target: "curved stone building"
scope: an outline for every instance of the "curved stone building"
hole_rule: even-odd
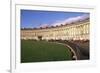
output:
[[[42,28],[44,27],[38,28],[32,28],[34,29],[30,28],[26,28],[22,29],[21,27],[21,39],[27,39],[42,40],[89,40],[89,31],[90,23],[89,19],[90,18],[86,19],[82,21],[83,20],[75,22],[68,24],[62,24],[59,26],[54,26],[48,27]]]

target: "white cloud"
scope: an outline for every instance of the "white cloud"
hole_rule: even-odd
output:
[[[42,24],[38,27],[40,27],[44,28],[49,26],[49,24]]]
[[[73,22],[80,21],[78,20],[83,20],[90,17],[89,16],[88,14],[83,14],[85,15],[74,17],[68,18],[64,20],[58,20],[53,23],[49,25],[50,24],[42,24],[38,27],[43,27],[43,28],[51,26],[60,26],[62,23],[62,25],[69,24]]]
[[[64,25],[65,24],[69,24],[73,22],[80,21],[78,20],[83,20],[90,17],[88,16],[90,15],[85,14],[85,15],[74,17],[69,18],[61,21],[57,21],[54,23],[50,25],[55,26],[57,26],[58,24],[58,26],[62,24]]]

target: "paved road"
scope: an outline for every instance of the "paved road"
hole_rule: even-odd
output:
[[[89,59],[89,53],[87,53],[87,50],[76,44],[68,41],[57,41],[61,43],[67,44],[71,47],[73,48],[73,49],[76,53],[78,60],[85,60]]]

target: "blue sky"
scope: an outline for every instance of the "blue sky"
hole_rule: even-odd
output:
[[[89,16],[89,13],[79,12],[62,12],[58,11],[60,12],[52,11],[45,11],[41,10],[43,11],[35,10],[21,10],[21,28],[37,28],[41,26],[46,25],[51,26],[57,24],[55,23],[60,23],[58,24],[65,22],[66,20],[70,21],[69,20],[74,19],[81,18],[79,17],[84,18],[81,16],[86,16],[84,17]]]

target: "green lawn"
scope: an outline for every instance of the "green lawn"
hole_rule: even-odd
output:
[[[71,56],[71,54],[69,50],[66,46],[55,43],[43,41],[39,41],[27,40],[21,40],[21,63],[37,62],[41,62],[52,61],[56,61],[71,60],[72,59]]]

